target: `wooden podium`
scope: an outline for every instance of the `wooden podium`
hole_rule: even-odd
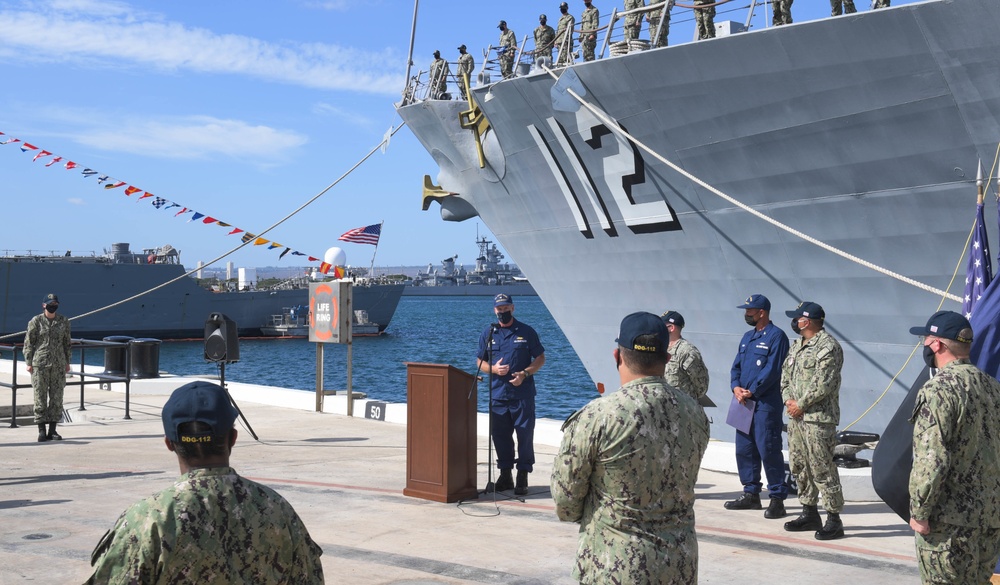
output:
[[[407,416],[406,485],[404,495],[448,503],[477,497],[476,476],[477,452],[477,397],[474,376],[448,365],[407,362]]]

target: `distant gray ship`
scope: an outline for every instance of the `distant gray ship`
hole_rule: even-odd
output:
[[[442,268],[436,269],[430,264],[424,272],[420,272],[404,289],[403,296],[494,296],[500,293],[505,293],[516,296],[533,296],[537,294],[527,279],[517,267],[502,262],[505,257],[493,242],[483,237],[476,239],[479,250],[474,269],[470,272],[461,266],[456,267],[457,256],[442,260]]]
[[[31,317],[42,312],[42,296],[50,292],[58,293],[61,300],[60,311],[71,317],[104,307],[160,285],[184,274],[178,252],[169,246],[147,250],[140,254],[131,252],[128,244],[120,243],[103,255],[79,256],[14,255],[0,256],[0,336],[23,331]],[[222,312],[236,322],[241,336],[261,335],[261,327],[271,322],[273,314],[280,314],[285,307],[308,304],[308,288],[294,288],[232,292],[214,292],[198,286],[194,279],[185,277],[161,289],[122,305],[72,322],[73,336],[79,338],[98,338],[109,335],[124,335],[165,339],[200,338],[204,335],[205,320],[211,312]],[[363,279],[353,287],[353,308],[367,312],[368,318],[384,331],[395,311],[404,287],[400,284],[369,283]]]
[[[960,310],[959,304],[835,255],[755,217],[662,164],[577,102],[571,90],[664,158],[751,207],[835,247],[923,283],[961,295],[964,273],[951,282],[974,219],[976,160],[993,161],[1000,133],[1000,2],[978,0],[933,0],[891,8],[754,31],[582,63],[558,70],[559,84],[543,70],[472,90],[484,118],[459,116],[471,106],[463,101],[420,100],[412,86],[397,111],[439,166],[439,192],[424,195],[438,202],[445,221],[480,217],[525,273],[597,383],[611,391],[619,385],[611,353],[620,319],[629,312],[679,310],[686,318],[685,336],[699,346],[712,374],[709,395],[721,408],[714,410],[713,436],[732,439],[723,411],[731,400],[729,370],[745,326],[738,306],[752,292],[770,296],[775,323],[790,331],[783,313],[805,299],[822,303],[828,316],[827,327],[845,346],[842,428],[887,393],[853,430],[881,432],[923,364],[910,356],[918,340],[906,331],[940,308]],[[483,131],[484,168],[480,168],[475,131]]]

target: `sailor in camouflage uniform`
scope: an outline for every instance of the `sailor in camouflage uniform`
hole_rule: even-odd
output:
[[[670,22],[670,13],[675,4],[675,0],[651,0],[649,5],[652,6],[662,4],[666,1],[666,7],[648,12],[649,30],[652,48],[667,47]],[[661,17],[664,19],[661,29],[660,24]],[[656,35],[659,28],[659,36]]]
[[[625,17],[624,34],[625,40],[635,40],[639,38],[642,22],[644,17],[644,13],[629,14]],[[645,0],[625,0],[624,7],[626,11],[646,6],[645,5]]]
[[[465,43],[458,47],[460,54],[458,61],[457,73],[459,80],[459,86],[463,101],[468,99],[466,88],[466,82],[471,88],[472,79],[475,63],[473,56],[467,52]]]
[[[575,23],[575,17],[569,13],[567,2],[561,2],[560,7],[561,15],[557,25],[557,29],[555,39],[555,43],[558,49],[558,59],[556,65],[560,67],[567,66],[574,62],[573,54],[574,46],[574,40],[573,36]]]
[[[27,369],[31,376],[34,393],[34,421],[38,426],[38,442],[53,440],[62,440],[56,429],[58,423],[63,418],[63,401],[66,376],[70,369],[71,345],[71,327],[68,318],[58,314],[59,300],[55,294],[48,294],[43,299],[43,313],[32,318],[29,322],[23,346],[23,352]]]
[[[772,20],[772,26],[779,26],[785,24],[791,24],[792,22],[791,7],[794,0],[771,0],[773,9]]]
[[[540,57],[546,58],[549,65],[552,63],[552,49],[555,37],[555,32],[553,28],[547,25],[547,18],[545,14],[539,15],[539,25],[534,31],[535,47],[533,55],[537,64]]]
[[[440,51],[434,50],[434,60],[430,66],[429,71],[429,77],[431,89],[431,99],[446,99],[448,77],[450,76],[450,69],[446,60],[441,57]]]
[[[817,540],[829,540],[844,537],[843,523],[840,518],[844,503],[838,470],[834,460],[834,450],[836,443],[836,427],[840,418],[839,395],[843,362],[843,352],[839,342],[824,329],[825,311],[816,302],[804,301],[794,310],[785,312],[792,319],[791,328],[801,336],[793,342],[782,367],[781,380],[781,394],[788,414],[789,456],[790,469],[797,479],[799,500],[803,508],[802,513],[795,519],[785,523],[784,530],[793,532],[814,531]],[[828,517],[824,526],[818,512],[817,505],[821,491]]]
[[[515,33],[511,30],[507,28],[507,23],[502,19],[497,26],[501,31],[498,53],[502,79],[509,79],[514,77],[513,68],[514,61],[517,50],[517,42]]]
[[[836,16],[844,14],[849,14],[856,13],[857,11],[853,0],[830,0],[831,6],[831,15]]]
[[[694,0],[694,11],[699,40],[705,39],[714,38],[716,32],[714,22],[714,17],[716,13],[715,0]],[[779,0],[772,0],[776,2]]]
[[[583,58],[585,62],[595,60],[596,56],[595,52],[597,41],[597,34],[599,26],[599,12],[597,8],[592,5],[592,0],[584,0],[585,8],[581,17],[581,31],[580,42],[583,49]]]
[[[698,555],[694,511],[694,486],[709,437],[709,424],[703,411],[691,397],[666,384],[661,374],[667,359],[668,333],[662,319],[650,313],[634,313],[623,319],[614,355],[622,385],[618,391],[597,399],[572,415],[563,426],[563,438],[553,466],[551,490],[559,519],[581,524],[577,558],[572,574],[581,584],[636,583],[689,585],[698,583]]]
[[[669,384],[685,392],[697,400],[707,394],[709,382],[709,374],[699,350],[692,344],[682,337],[682,330],[685,325],[684,317],[676,311],[667,311],[661,317],[667,327],[670,336],[669,347],[669,360],[665,367],[664,377]]]
[[[233,426],[237,413],[222,386],[199,380],[177,388],[161,410],[167,448],[176,453],[182,475],[172,486],[129,507],[97,545],[91,559],[94,571],[87,584],[197,583],[201,585],[226,585],[236,583],[299,585],[323,584],[324,580],[320,549],[290,504],[270,488],[239,476],[228,464],[237,433]]]
[[[915,530],[916,550],[923,584],[980,584],[989,582],[1000,555],[1000,436],[1000,382],[971,363],[969,357],[973,333],[968,320],[956,312],[940,311],[932,315],[925,326],[910,328],[911,334],[924,336],[924,359],[928,366],[938,368],[937,372],[918,392],[910,422],[914,424],[913,437],[913,461],[909,481],[911,527]]]

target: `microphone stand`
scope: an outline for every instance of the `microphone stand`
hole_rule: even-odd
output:
[[[493,346],[494,336],[500,325],[495,322],[490,324],[490,332],[487,350],[489,369],[488,384],[488,475],[486,487],[481,493],[487,494],[490,493],[496,494],[495,483],[493,480],[493,461],[492,412],[493,400],[492,393],[493,371]]]

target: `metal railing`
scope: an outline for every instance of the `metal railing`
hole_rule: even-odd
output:
[[[73,381],[67,380],[67,386],[79,386],[80,403],[77,410],[85,412],[85,386],[96,384],[107,385],[110,390],[110,383],[125,383],[125,410],[124,419],[130,420],[131,353],[128,341],[122,342],[79,339],[72,339],[72,350],[79,350],[79,370],[71,370],[66,374],[68,378],[79,378]],[[124,370],[123,374],[113,373],[95,373],[86,371],[86,350],[97,348],[105,351],[116,346],[124,352]],[[5,355],[9,353],[12,365],[11,383],[0,381],[0,387],[11,389],[11,403],[10,428],[17,428],[17,393],[19,389],[32,387],[30,380],[23,384],[18,382],[18,360],[23,344],[0,344],[0,359],[4,359]]]

